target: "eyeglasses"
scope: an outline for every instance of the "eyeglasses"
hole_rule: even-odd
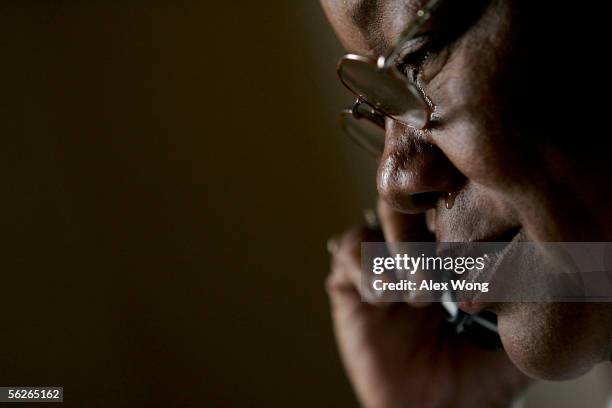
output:
[[[389,118],[416,129],[424,129],[430,120],[431,110],[423,94],[417,85],[397,68],[396,61],[400,54],[403,46],[416,35],[418,31],[431,16],[442,0],[429,0],[416,14],[416,19],[402,34],[399,39],[389,52],[375,60],[371,58],[354,54],[348,54],[342,57],[337,65],[337,74],[344,86],[358,97],[352,108],[342,111],[340,118],[341,126],[346,134],[356,143],[377,158],[381,155],[384,147],[385,127],[385,119]]]

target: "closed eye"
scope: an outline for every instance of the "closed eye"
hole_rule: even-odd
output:
[[[396,64],[399,71],[406,75],[411,81],[415,81],[418,74],[425,61],[436,51],[435,43],[433,34],[425,34],[409,41],[402,49],[398,57],[397,64]]]

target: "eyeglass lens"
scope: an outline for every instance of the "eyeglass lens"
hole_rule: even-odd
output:
[[[342,81],[351,91],[388,116],[405,124],[420,129],[425,126],[428,116],[427,106],[417,89],[407,81],[405,77],[394,68],[383,70],[378,69],[373,61],[367,61],[361,57],[348,55],[344,57],[338,67],[338,73]]]

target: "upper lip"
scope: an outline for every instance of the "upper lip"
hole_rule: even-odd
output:
[[[511,228],[510,228],[500,234],[486,236],[482,238],[467,240],[462,242],[460,241],[448,241],[438,240],[439,243],[445,243],[450,244],[450,246],[438,247],[438,255],[447,254],[450,256],[458,256],[458,252],[463,246],[453,246],[452,244],[486,243],[488,242],[507,243],[508,245],[496,248],[495,253],[496,254],[503,251],[511,242],[515,241],[522,231],[521,226],[516,226]],[[494,253],[488,253],[488,255],[494,255]],[[475,249],[482,249],[480,247]]]
[[[517,226],[510,228],[500,234],[491,236],[487,236],[481,239],[473,240],[476,242],[508,242],[508,243],[512,242],[515,238],[522,230],[521,226]]]

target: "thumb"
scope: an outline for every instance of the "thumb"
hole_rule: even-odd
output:
[[[402,250],[405,252],[410,252],[410,243],[427,242],[432,242],[435,240],[433,235],[427,228],[424,213],[418,214],[406,214],[395,210],[382,199],[379,198],[377,208],[381,228],[383,232],[389,253],[393,256],[397,254]],[[406,302],[414,306],[428,306],[430,303],[418,295],[419,291],[409,291],[404,298]],[[411,274],[410,279],[418,284],[426,278],[426,273],[419,269]],[[415,244],[415,253],[411,256],[418,256]],[[395,271],[399,274],[405,274],[405,271]],[[402,279],[406,276],[397,276],[398,279]]]
[[[433,242],[434,238],[427,228],[424,213],[418,214],[408,214],[397,211],[387,204],[383,199],[379,198],[377,205],[377,210],[381,226],[386,242],[390,243],[407,242]]]

